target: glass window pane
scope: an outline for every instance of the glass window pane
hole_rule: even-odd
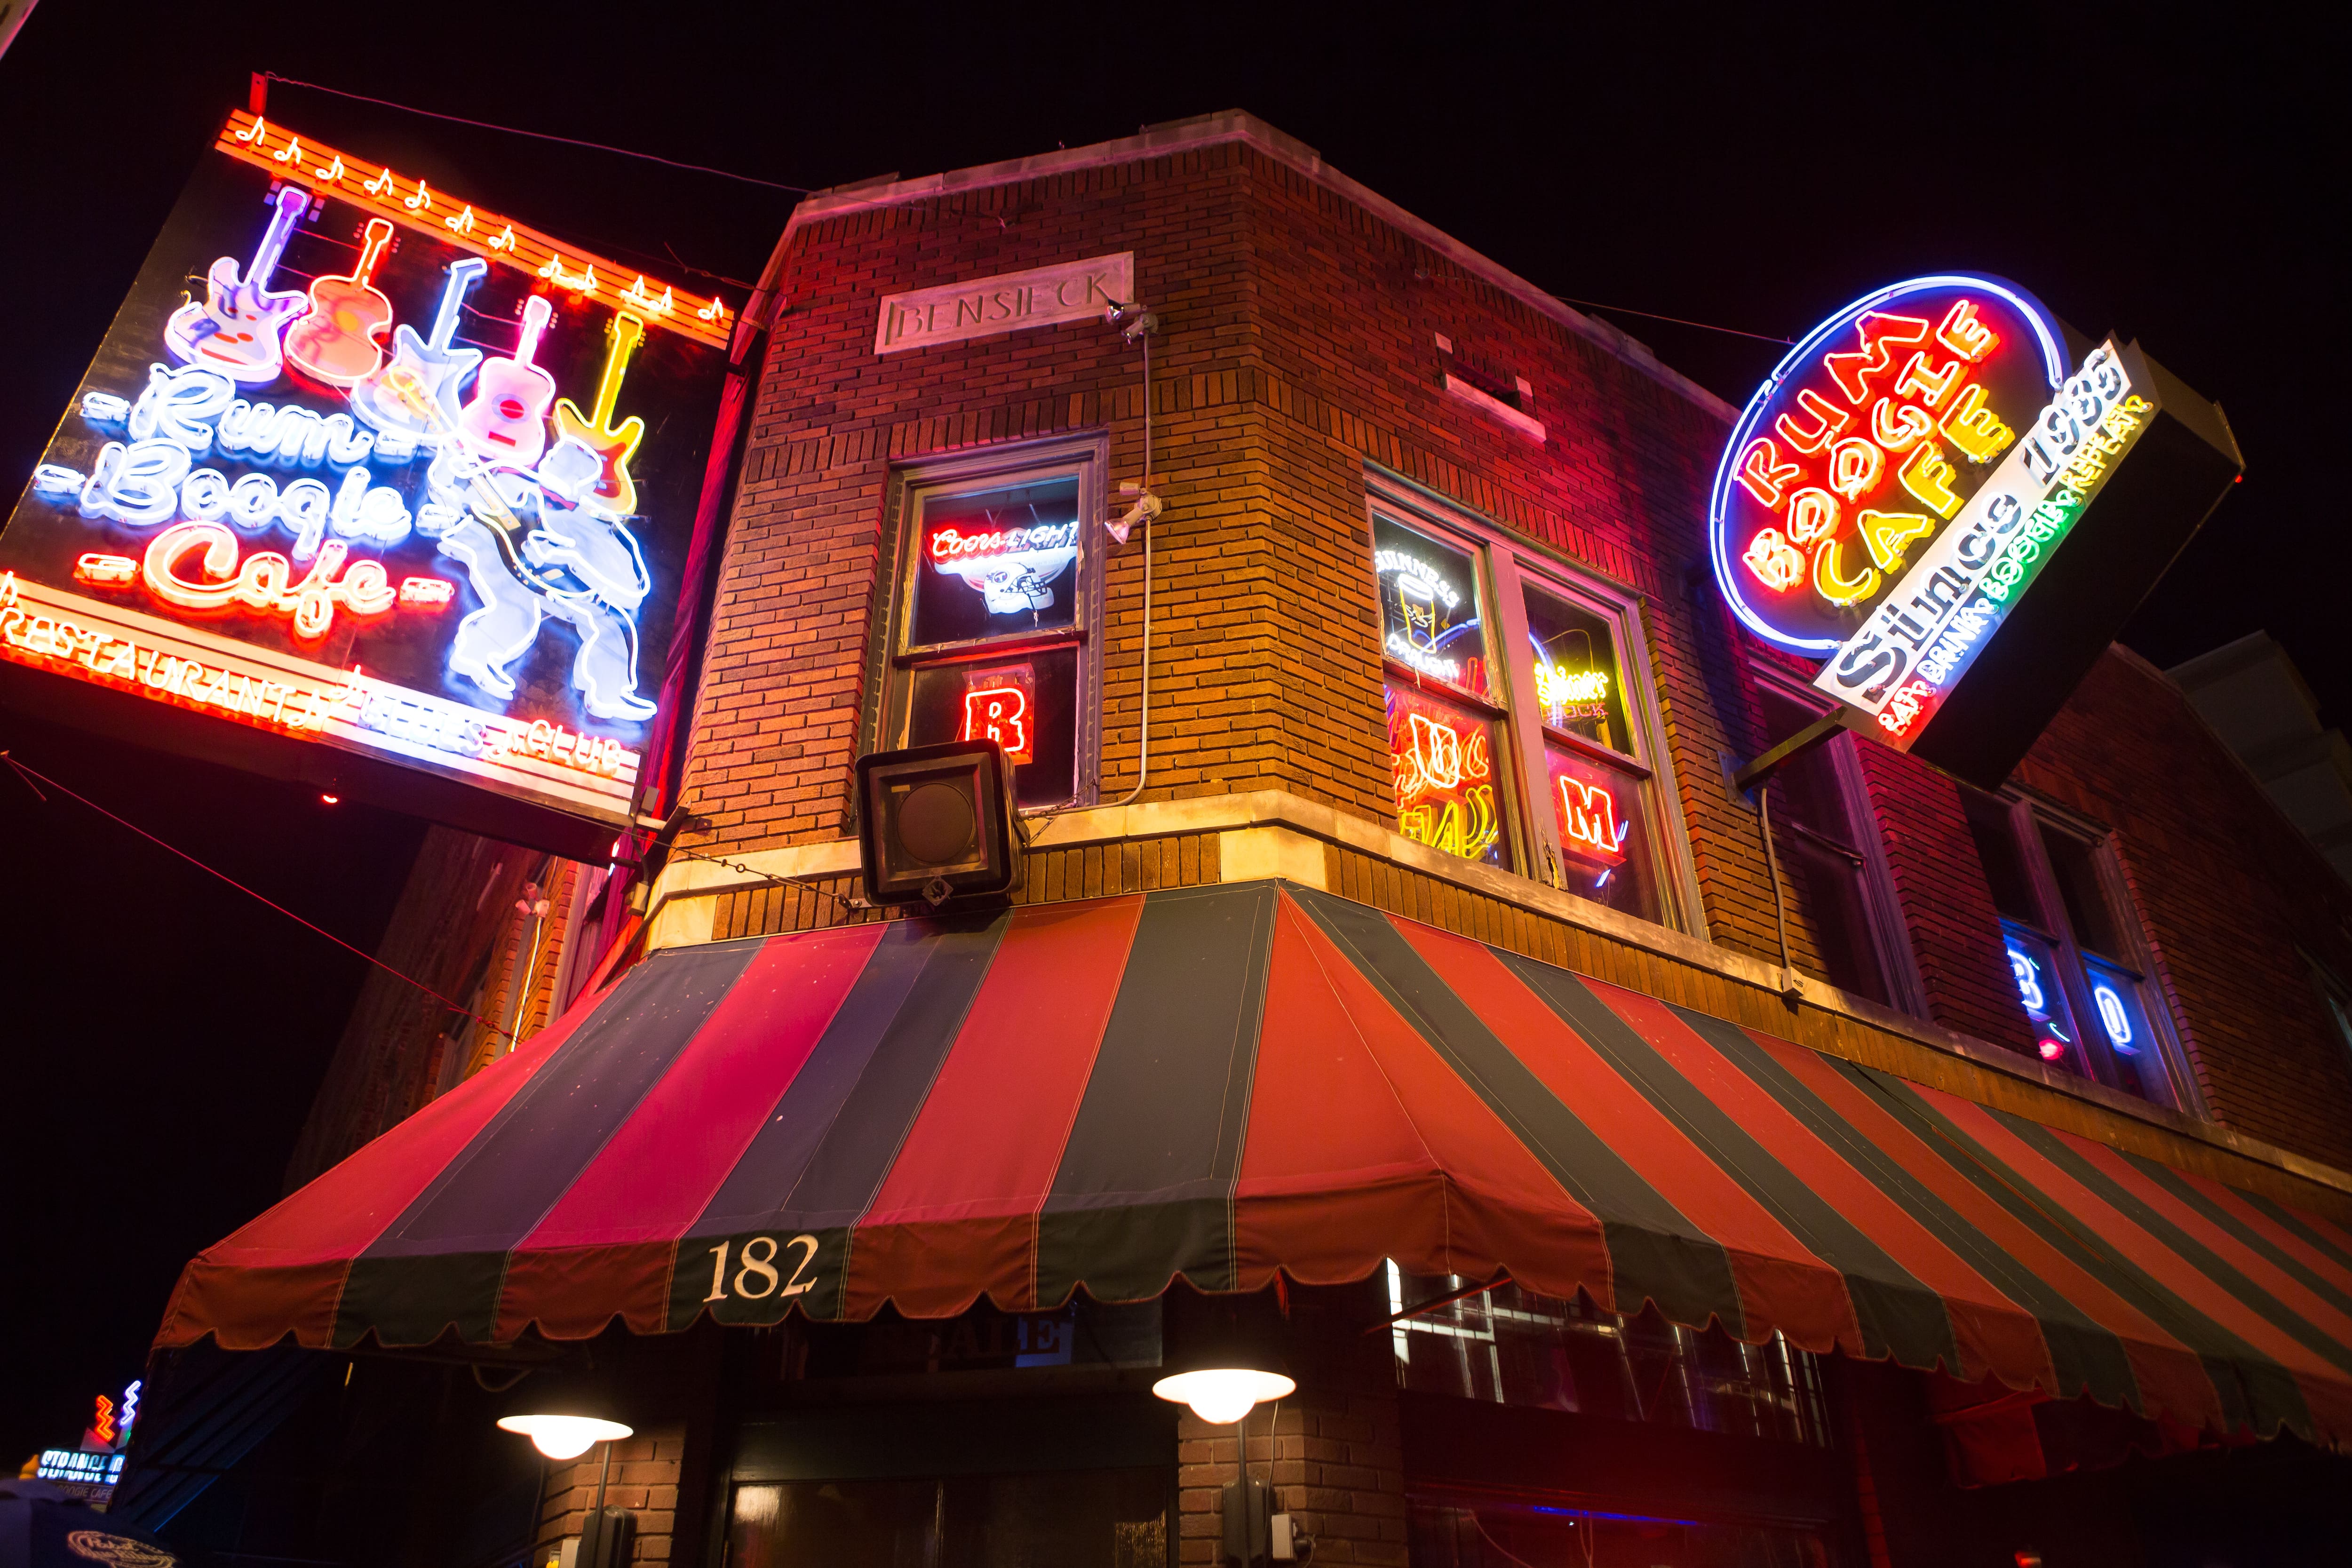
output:
[[[1963,786],[1960,792],[1967,817],[1997,910],[2004,915],[2039,926],[2043,922],[2016,838],[2010,805],[1995,797]]]
[[[1621,1512],[1587,1496],[1567,1489],[1548,1502],[1500,1500],[1486,1496],[1415,1491],[1408,1495],[1407,1534],[1409,1561],[1418,1568],[1635,1568],[1671,1563],[1676,1568],[1823,1568],[1843,1559],[1834,1551],[1832,1531],[1794,1524],[1740,1522],[1648,1512]]]
[[[2021,1005],[2036,1036],[2036,1048],[2042,1060],[2063,1070],[2088,1076],[2080,1041],[2053,952],[2040,937],[2004,923],[2004,942]]]
[[[1638,754],[1623,714],[1621,673],[1609,620],[1530,585],[1524,594],[1528,632],[1533,649],[1535,697],[1545,724],[1553,729],[1576,733],[1622,753]]]
[[[1603,764],[1560,746],[1547,746],[1548,792],[1563,853],[1563,878],[1565,889],[1644,919],[1656,919],[1656,903],[1642,781],[1631,773]]]
[[[1375,516],[1373,526],[1375,572],[1381,613],[1384,651],[1390,658],[1482,698],[1489,695],[1490,683],[1475,563],[1468,553],[1407,528],[1386,516]]]
[[[1462,858],[1500,867],[1511,865],[1497,762],[1507,755],[1496,726],[1467,710],[1413,688],[1391,683],[1386,689],[1387,724],[1400,831],[1410,839]]]
[[[1076,794],[1077,649],[1066,647],[1033,651],[1018,658],[930,665],[913,671],[908,732],[908,745],[994,738],[1015,763],[1015,795],[1023,808],[1055,805],[1072,799]]]
[[[1075,624],[1079,533],[1077,480],[1068,479],[1027,485],[957,493],[928,493],[921,497],[908,646],[921,647],[1066,627]]]
[[[2097,1025],[2111,1050],[2118,1088],[2160,1104],[2172,1104],[2168,1077],[2144,1007],[2142,982],[2129,972],[2102,961],[2085,957],[2088,986]]]
[[[2045,824],[2040,827],[2042,840],[2049,857],[2076,944],[2082,948],[2117,956],[2126,954],[2121,932],[2098,873],[2098,847]]]

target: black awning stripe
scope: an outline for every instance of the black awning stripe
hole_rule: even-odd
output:
[[[2208,1194],[2170,1168],[2146,1157],[2120,1150],[2116,1152],[2141,1173],[2336,1309],[2352,1316],[2352,1295],[2212,1201]]]
[[[1893,1355],[1911,1366],[1961,1365],[1945,1301],[1786,1166],[1571,973],[1497,952],[1497,955],[1626,1080],[1813,1254],[1843,1275],[1869,1356]],[[1721,1051],[1714,1033],[1701,1028],[1700,1037]],[[1695,1018],[1675,1009],[1686,1024]]]
[[[1995,1113],[2024,1142],[2114,1208],[2290,1338],[2341,1371],[2352,1373],[2352,1347],[2342,1345],[2216,1253],[2084,1157],[2050,1129],[1998,1110]]]
[[[2110,1405],[2137,1404],[2138,1389],[2125,1350],[2115,1333],[2088,1318],[2072,1300],[1970,1222],[1864,1132],[1788,1071],[1738,1026],[1675,1008],[1821,1140],[2003,1295],[2037,1320],[2063,1396],[2085,1391]],[[1824,1064],[1857,1080],[1862,1070],[1838,1058],[1823,1057]]]
[[[348,1342],[372,1325],[387,1343],[428,1342],[453,1321],[470,1338],[490,1336],[508,1253],[540,1223],[638,1105],[739,978],[752,953],[749,943],[662,952],[632,972],[592,1016],[564,1041],[406,1210],[354,1263],[339,1308],[338,1342]]]
[[[1874,1068],[1857,1069],[1885,1104],[1914,1127],[1940,1157],[2048,1243],[2099,1278],[2110,1289],[2201,1359],[2231,1425],[2250,1424],[2259,1432],[2273,1430],[2282,1418],[2308,1432],[2308,1412],[2291,1375],[2263,1353],[2186,1302],[2084,1225],[2063,1224],[2047,1210],[2049,1196],[1932,1106],[1906,1081]]]
[[[1277,898],[1274,883],[1158,891],[1144,900],[1125,973],[1039,1221],[1036,1299],[1057,1301],[1082,1281],[1097,1297],[1132,1300],[1154,1294],[1178,1271],[1206,1289],[1234,1289],[1239,1282],[1230,1205],[1244,1147]],[[1104,1223],[1107,1206],[1133,1204],[1131,1223]]]
[[[1631,1312],[1648,1298],[1676,1321],[1702,1324],[1716,1317],[1735,1335],[1747,1336],[1745,1312],[1729,1259],[1719,1243],[1681,1213],[1599,1133],[1575,1114],[1465,1004],[1379,910],[1311,889],[1292,889],[1293,897],[1370,984],[1373,985],[1574,1199],[1601,1221],[1611,1257],[1617,1309]]]
[[[2293,1211],[2259,1193],[2232,1188],[2239,1197],[2258,1209],[2275,1223],[2348,1270],[2352,1270],[2352,1255],[2326,1235],[2312,1226]]]
[[[850,1224],[870,1198],[981,984],[1009,916],[1002,914],[955,921],[897,921],[874,950],[836,1014],[767,1120],[692,1226],[681,1248],[698,1237],[836,1227]],[[887,1064],[905,1068],[913,1081],[891,1081],[876,1068]]]

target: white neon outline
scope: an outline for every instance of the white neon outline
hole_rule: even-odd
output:
[[[1809,363],[1829,337],[1852,326],[1860,315],[1907,294],[1948,288],[1977,289],[2003,300],[2032,325],[2043,353],[2049,383],[2053,392],[2063,385],[2068,373],[2057,321],[2041,303],[2017,285],[1990,275],[1952,273],[1924,276],[1890,285],[1855,300],[1820,324],[1784,356],[1750,398],[1725,444],[1710,494],[1708,521],[1709,551],[1717,583],[1740,622],[1767,643],[1795,653],[1820,656],[1843,647],[1843,638],[1798,639],[1772,629],[1742,596],[1726,528],[1729,489],[1735,482],[1734,461],[1754,435],[1763,408],[1802,363]]]

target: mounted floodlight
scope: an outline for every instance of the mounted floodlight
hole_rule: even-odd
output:
[[[856,761],[865,898],[874,905],[927,904],[935,908],[951,898],[1002,893],[1017,885],[1021,860],[1013,823],[1014,802],[1010,765],[994,740],[974,740],[869,754]]]

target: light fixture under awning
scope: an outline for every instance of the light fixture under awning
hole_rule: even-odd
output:
[[[705,1313],[728,1323],[959,1312],[983,1293],[1007,1310],[1051,1308],[1080,1288],[1105,1300],[1153,1298],[1180,1275],[1206,1291],[1359,1280],[1391,1258],[1414,1273],[1493,1278],[1629,1313],[1650,1300],[1673,1321],[1951,1372],[2268,1436],[2284,1426],[2323,1443],[2352,1436],[2352,1235],[2326,1220],[2045,1125],[1322,892],[1267,881],[864,925],[656,952],[612,988],[191,1262],[175,1291],[159,1342],[396,1344],[595,1335],[616,1316],[638,1332],[679,1331]]]

